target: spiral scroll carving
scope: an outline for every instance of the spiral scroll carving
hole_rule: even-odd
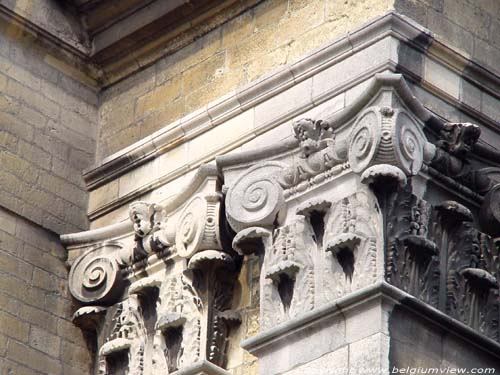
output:
[[[186,257],[190,257],[200,250],[211,249],[217,249],[220,247],[219,230],[218,224],[219,220],[219,197],[207,199],[207,197],[202,194],[193,197],[187,204],[183,210],[177,223],[175,239],[176,248],[180,256]]]
[[[348,156],[351,167],[354,172],[361,172],[369,166],[370,166],[377,152],[380,141],[380,129],[381,117],[379,113],[373,110],[369,110],[360,116],[353,128],[351,135],[351,139],[348,151]]]
[[[179,255],[186,257],[193,255],[202,239],[205,223],[205,216],[207,209],[207,201],[201,196],[196,196],[187,204],[182,213],[177,225],[176,238],[176,247]]]
[[[425,137],[419,125],[407,114],[399,110],[395,115],[394,130],[395,155],[401,169],[408,175],[416,175],[421,168],[423,163],[423,152],[425,141]]]
[[[423,132],[420,126],[412,117],[402,110],[388,107],[372,107],[365,110],[359,117],[354,126],[350,137],[348,158],[353,171],[360,173],[373,166],[380,165],[388,165],[399,168],[407,176],[416,175],[421,168],[423,163],[424,148],[426,141]]]
[[[69,288],[71,293],[76,299],[85,304],[91,304],[111,303],[120,295],[123,290],[123,282],[117,261],[113,256],[105,255],[102,248],[98,248],[86,253],[76,259],[70,271],[69,278]]]
[[[284,202],[283,191],[278,182],[279,177],[284,168],[282,164],[275,162],[267,162],[254,166],[240,176],[229,190],[226,199],[226,212],[228,220],[232,227],[237,231],[253,226],[263,226],[272,225],[280,208]]]

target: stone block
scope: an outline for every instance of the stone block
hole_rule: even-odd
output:
[[[80,369],[89,371],[92,360],[89,352],[86,348],[65,340],[62,340],[61,345],[61,357],[62,361],[72,366]]]
[[[16,153],[18,148],[18,138],[15,136],[9,133],[3,131],[1,132],[0,133],[0,145],[8,150],[12,151],[12,152]]]
[[[40,91],[41,80],[30,72],[22,67],[9,61],[8,59],[0,58],[0,66],[3,74],[36,91]],[[2,90],[6,88],[3,86]]]
[[[307,79],[262,103],[257,105],[255,108],[255,117],[254,126],[256,129],[260,128],[264,128],[270,124],[279,123],[292,115],[303,112],[312,106],[312,101],[311,97],[312,91],[312,79]]]
[[[141,96],[137,100],[135,111],[135,119],[141,118],[149,114],[160,110],[169,104],[183,94],[182,80],[181,76],[177,76],[156,87],[151,91]]]
[[[5,358],[0,358],[0,373],[11,375],[9,374],[22,375],[33,375],[33,371],[32,369],[19,364]],[[7,350],[7,346],[5,346],[5,350]]]
[[[114,180],[109,182],[91,191],[89,195],[89,202],[88,207],[89,213],[93,211],[105,204],[110,202],[118,197],[119,187],[119,179]]]
[[[57,190],[57,194],[62,198],[82,208],[86,208],[87,202],[87,198],[85,192],[78,187],[60,178],[55,176],[48,173],[40,174],[39,182],[42,187],[48,191],[52,191]]]
[[[348,346],[345,346],[338,349],[308,363],[297,367],[289,371],[287,371],[282,375],[315,375],[340,374],[344,374],[348,368],[349,355]]]
[[[67,276],[67,271],[62,261],[51,254],[49,252],[45,252],[39,249],[28,244],[24,244],[23,259],[35,266],[42,268],[53,273],[59,277],[63,278]],[[50,248],[45,250],[48,251]]]
[[[43,306],[43,302],[36,305],[37,307],[26,304],[21,305],[19,316],[20,318],[30,322],[31,325],[35,325],[48,331],[53,334],[57,334],[57,318],[53,315],[44,311],[39,308]]]
[[[12,341],[9,346],[7,354],[7,358],[17,362],[25,364],[34,370],[36,370],[46,374],[58,374],[61,372],[62,366],[58,360],[50,358],[45,354],[20,343]],[[27,361],[28,357],[30,361]]]
[[[283,66],[287,63],[290,49],[289,43],[275,49],[271,51],[266,54],[265,58],[259,57],[255,59],[249,61],[245,63],[246,80],[249,82],[253,82],[269,73],[278,69],[278,68]]]
[[[77,133],[79,133],[84,136],[95,140],[97,136],[97,125],[91,122],[77,113],[63,108],[61,110],[60,120],[61,125],[66,127]]]
[[[482,39],[488,39],[488,30],[490,23],[490,16],[488,12],[468,2],[461,0],[462,1],[452,0],[444,0],[443,12],[446,17],[471,32],[476,36]]]
[[[340,315],[336,315],[310,326],[304,327],[300,330],[294,330],[293,337],[288,334],[280,346],[273,342],[273,350],[258,354],[260,374],[279,373],[287,371],[293,368],[311,361],[345,346],[345,323],[343,319]]]
[[[352,308],[344,311],[346,335],[347,342],[356,342],[370,336],[380,333],[388,334],[387,315],[384,309],[383,309],[379,300],[373,300],[367,302],[361,306]]]
[[[491,118],[498,123],[499,121],[500,123],[500,100],[495,98],[492,96],[486,93],[482,93],[481,102],[481,108],[482,112]]]
[[[16,175],[23,180],[29,183],[33,184],[36,182],[38,174],[38,169],[34,165],[23,159],[19,156],[13,154],[8,151],[0,151],[0,165],[3,165],[4,170]]]
[[[373,373],[383,373],[382,370],[389,368],[389,337],[382,333],[378,333],[371,336],[350,344],[349,345],[349,374],[358,374],[367,373],[367,371],[373,371]]]
[[[350,56],[315,75],[313,78],[312,98],[315,102],[331,92],[333,88],[337,88],[342,84],[359,76],[360,72],[365,72],[391,60],[396,61],[397,57],[396,52],[397,42],[391,38],[386,38]]]
[[[288,1],[282,0],[275,0],[277,1],[263,2],[256,7],[254,11],[255,24],[255,28],[258,30],[268,27],[274,27],[281,19],[287,15],[288,5]]]
[[[40,327],[32,326],[30,331],[29,340],[29,344],[31,347],[36,349],[53,357],[58,357],[60,350],[61,340],[58,336],[48,332]]]
[[[482,110],[481,109],[481,98],[482,94],[480,90],[474,85],[462,78],[460,82],[461,83],[460,90],[460,101],[478,111]]]
[[[30,282],[33,270],[33,266],[25,262],[20,259],[9,254],[5,252],[0,251],[1,256],[0,261],[0,271],[4,272],[20,278],[26,282]]]
[[[14,316],[3,311],[0,311],[0,333],[7,336],[11,337],[19,341],[23,342],[27,342],[29,337],[30,329],[29,324],[25,322],[18,319],[18,317]]]
[[[70,154],[70,146],[58,138],[48,135],[42,132],[37,130],[35,134],[36,145],[38,146],[46,152],[56,156],[61,159],[67,160]]]
[[[184,71],[189,68],[196,65],[221,51],[221,29],[216,29],[205,35],[184,48],[171,55],[164,58],[156,63],[156,83],[159,85]]]
[[[29,107],[24,103],[20,103],[17,112],[16,117],[28,124],[32,125],[36,128],[40,129],[44,129],[48,121],[48,118],[39,112]]]
[[[54,120],[57,120],[59,115],[60,110],[59,105],[46,98],[40,94],[20,84],[13,80],[10,80],[8,83],[6,92],[13,97],[22,101],[27,104],[33,108],[35,108],[40,112],[46,116]]]
[[[35,267],[33,271],[33,275],[32,280],[33,286],[43,289],[50,292],[59,292],[59,281],[57,277],[50,273],[39,268]]]
[[[500,49],[480,39],[474,39],[474,46],[473,59],[478,62],[485,65],[489,69],[496,73],[496,74],[500,74],[500,68],[498,65],[498,61],[500,61]]]
[[[188,159],[190,164],[209,160],[213,158],[215,154],[223,153],[225,148],[231,148],[235,143],[239,142],[245,137],[252,136],[254,121],[254,110],[250,109],[231,119],[222,124],[218,125],[196,137],[188,143]]]
[[[120,177],[118,180],[119,182],[119,196],[121,197],[133,191],[138,188],[150,183],[159,177],[157,164],[155,159],[155,161],[146,164],[135,169],[129,173]],[[173,161],[171,167],[181,166]],[[171,150],[174,155],[177,149],[177,148]],[[182,149],[183,144],[179,147]]]
[[[222,48],[227,48],[240,43],[254,32],[254,19],[253,12],[246,12],[226,23],[222,28]]]
[[[7,211],[0,207],[0,231],[5,232],[6,232],[12,235],[15,234],[16,224],[16,217]]]
[[[182,76],[183,84],[183,90],[187,93],[191,92],[198,88],[211,83],[216,77],[224,74],[226,59],[226,52],[221,52],[194,66],[183,72]]]
[[[425,65],[424,78],[426,82],[430,84],[439,89],[445,93],[456,99],[459,99],[460,93],[460,76],[452,71],[446,67],[426,57],[425,61]]]
[[[3,131],[7,131],[16,136],[27,141],[32,141],[33,139],[34,131],[33,127],[19,120],[16,116],[6,113],[0,113],[0,125]]]
[[[450,20],[443,16],[443,13],[435,11],[432,9],[427,9],[427,27],[435,33],[440,40],[450,43],[455,49],[459,49],[470,55],[473,51],[475,40],[471,32],[450,21]]]

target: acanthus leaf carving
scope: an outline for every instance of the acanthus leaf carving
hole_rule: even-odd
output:
[[[366,193],[359,192],[333,202],[325,219],[325,230],[326,234],[322,243],[323,271],[324,275],[322,288],[324,292],[323,299],[327,301],[347,294],[352,291],[373,284],[377,277],[377,244],[376,229],[379,225],[373,214],[374,210]]]
[[[305,219],[299,217],[296,221],[275,231],[265,251],[264,262],[261,277],[261,292],[263,300],[261,306],[262,325],[264,329],[299,315],[304,312],[311,310],[314,306],[315,291],[314,282],[314,268],[311,249],[314,244],[312,240],[313,234],[310,228],[305,225]]]

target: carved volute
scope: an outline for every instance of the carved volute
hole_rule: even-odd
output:
[[[419,104],[398,75],[378,75],[368,92],[350,107],[332,117],[314,120],[305,118],[292,123],[296,146],[294,155],[269,151],[268,160],[257,152],[252,154],[256,160],[240,166],[241,174],[228,185],[226,216],[235,232],[233,248],[243,255],[254,253],[263,257],[261,276],[261,327],[263,331],[377,282],[387,282],[492,338],[498,340],[498,241],[493,238],[499,235],[498,170],[486,164],[476,172],[468,158],[477,148],[480,130],[476,125],[443,123]],[[440,183],[439,195],[449,197],[450,201],[442,203],[426,201],[426,189],[436,189],[433,180]],[[228,157],[220,160],[234,174],[234,167]],[[457,202],[465,199],[477,203],[468,208]],[[480,205],[480,228],[475,217]],[[430,142],[423,129],[434,136]]]
[[[125,374],[169,374],[210,362],[211,370],[224,375],[229,343],[242,318],[234,309],[237,280],[242,258],[251,254],[259,260],[260,329],[263,333],[275,330],[315,310],[334,305],[337,300],[376,285],[390,285],[492,339],[499,341],[500,223],[500,171],[483,156],[495,153],[479,145],[479,127],[469,124],[444,123],[429,112],[418,102],[401,76],[394,74],[377,74],[365,94],[344,110],[321,119],[300,119],[292,123],[294,137],[271,147],[217,157],[216,163],[202,166],[190,184],[176,197],[161,203],[135,202],[130,205],[128,222],[66,240],[72,252],[79,255],[72,263],[69,279],[71,294],[84,306],[75,313],[75,323],[96,333],[97,361],[96,373],[104,375]]]
[[[70,274],[70,291],[78,301],[88,306],[80,308],[74,315],[75,322],[83,329],[93,331],[96,338],[96,373],[101,375],[130,374],[169,374],[181,369],[208,366],[225,375],[226,353],[231,332],[240,322],[238,313],[231,311],[233,290],[238,269],[232,249],[222,249],[220,226],[221,195],[218,171],[209,165],[202,168],[184,192],[162,204],[138,201],[131,204],[129,211],[130,223],[108,231],[116,239],[77,246],[77,251],[82,254],[73,262]]]

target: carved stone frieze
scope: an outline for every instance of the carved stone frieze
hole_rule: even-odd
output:
[[[83,303],[95,305],[80,308],[74,316],[75,323],[85,330],[94,331],[92,345],[96,347],[96,371],[103,375],[132,374],[168,374],[187,368],[223,368],[227,360],[226,355],[231,330],[239,324],[239,314],[231,310],[234,284],[239,269],[232,256],[238,256],[230,249],[223,249],[220,232],[221,195],[217,171],[209,166],[201,169],[185,192],[163,204],[140,202],[131,203],[129,211],[130,232],[121,234],[119,240],[110,240],[77,249],[82,254],[73,262],[70,274],[70,286],[73,296]]]

